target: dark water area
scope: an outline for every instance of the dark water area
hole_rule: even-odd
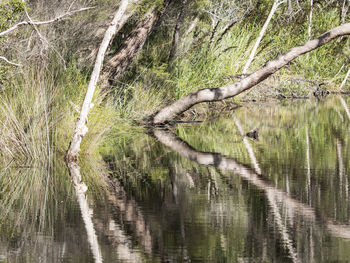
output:
[[[89,189],[84,200],[78,198],[71,185],[67,170],[59,165],[49,183],[44,169],[2,169],[0,176],[0,262],[276,262],[350,262],[350,211],[349,188],[350,158],[350,113],[347,107],[350,103],[350,98],[330,97],[322,101],[306,100],[249,105],[215,119],[197,123],[182,123],[175,127],[113,136],[101,150],[110,171],[107,183],[97,177],[105,171],[96,169],[87,171],[83,164],[81,170]],[[253,139],[243,135],[253,130],[257,131],[258,138]],[[82,216],[84,207],[89,209],[86,217]]]

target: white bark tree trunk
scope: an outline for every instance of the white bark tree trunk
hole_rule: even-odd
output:
[[[313,0],[310,0],[310,11],[309,18],[308,33],[308,40],[312,39],[311,38],[312,25],[313,9]]]
[[[226,85],[219,88],[203,89],[184,96],[170,105],[162,109],[151,117],[150,121],[154,124],[161,124],[171,120],[175,117],[198,103],[223,100],[237,95],[251,88],[267,78],[268,77],[293,60],[301,55],[309,52],[321,46],[338,37],[350,34],[350,23],[347,23],[334,28],[315,39],[308,41],[304,45],[295,47],[286,53],[266,63],[262,68],[243,79],[235,83]]]
[[[246,74],[248,70],[250,65],[254,59],[256,52],[265,33],[271,20],[279,5],[285,2],[284,0],[275,0],[275,1],[265,22],[261,30],[253,48],[247,61],[245,65],[242,73],[245,74]]]
[[[350,4],[350,0],[344,0],[341,11],[340,18],[340,23],[343,24],[345,23],[347,13],[349,9]]]
[[[122,0],[116,13],[110,25],[106,31],[98,52],[94,67],[88,87],[86,93],[84,101],[81,109],[80,116],[77,121],[67,154],[67,162],[76,161],[78,157],[80,150],[80,146],[82,139],[85,135],[87,133],[88,129],[86,125],[89,112],[92,105],[92,100],[93,96],[100,74],[105,54],[109,44],[116,32],[120,30],[120,25],[119,21],[121,21],[130,0]]]

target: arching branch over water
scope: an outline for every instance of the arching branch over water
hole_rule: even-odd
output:
[[[267,78],[296,58],[317,48],[322,46],[332,40],[341,36],[348,35],[350,34],[350,23],[347,23],[332,29],[318,37],[305,43],[304,45],[295,47],[284,54],[279,56],[275,59],[268,62],[261,68],[257,71],[251,74],[245,78],[235,83],[226,85],[219,88],[215,88],[203,89],[184,96],[170,105],[162,109],[151,117],[151,122],[154,124],[161,124],[170,121],[178,115],[195,105],[204,102],[218,101],[235,96],[253,87]]]

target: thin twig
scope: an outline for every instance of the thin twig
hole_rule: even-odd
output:
[[[33,22],[33,21],[29,15],[26,8],[24,8],[25,13],[28,19],[30,24],[34,29],[38,35],[43,45],[45,50],[48,48],[49,44],[48,40],[43,36],[37,27]],[[42,49],[41,52],[42,54]]]
[[[84,11],[89,10],[94,8],[96,7],[87,7],[76,10],[70,11],[69,11],[65,13],[50,20],[42,21],[22,21],[18,23],[6,30],[0,33],[0,36],[2,36],[11,32],[21,26],[26,25],[40,25],[52,23],[63,19],[64,17],[73,15],[73,14]]]
[[[27,17],[31,26],[32,26],[38,35],[42,44],[44,48],[40,50],[40,54],[42,57],[43,53],[43,50],[47,50],[50,46],[58,56],[63,62],[64,69],[66,69],[66,62],[62,56],[53,45],[51,45],[49,41],[42,35],[37,26],[36,26],[31,18],[28,13],[26,7],[24,10]],[[73,1],[70,6],[67,10],[68,13],[75,1]]]
[[[4,60],[6,62],[11,65],[19,67],[23,67],[21,66],[23,65],[15,63],[10,61],[5,57],[4,56],[0,56],[0,59]]]

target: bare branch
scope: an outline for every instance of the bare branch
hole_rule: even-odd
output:
[[[4,56],[0,56],[0,59],[5,61],[7,63],[14,66],[21,67],[23,66],[20,64],[15,63],[10,61],[5,57]]]
[[[13,31],[21,26],[28,25],[40,25],[47,24],[59,21],[68,16],[70,16],[76,13],[88,10],[95,8],[96,7],[84,7],[86,8],[81,8],[76,10],[70,11],[65,12],[65,13],[50,20],[42,21],[22,21],[18,23],[6,30],[0,33],[0,37],[9,33]]]
[[[30,24],[34,29],[38,35],[44,47],[44,51],[45,50],[48,48],[49,44],[48,40],[43,36],[37,27],[33,22],[33,21],[29,15],[26,8],[24,8],[25,13],[28,19]],[[41,49],[41,53],[42,55],[42,51]]]

